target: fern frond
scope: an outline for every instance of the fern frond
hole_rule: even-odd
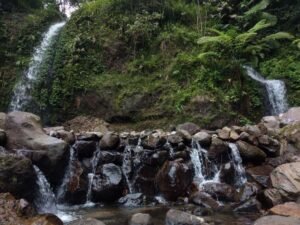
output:
[[[237,36],[236,36],[235,40],[240,43],[243,44],[244,44],[254,39],[257,35],[257,33],[253,32],[248,32],[241,34]]]
[[[291,34],[287,32],[279,32],[266,36],[263,40],[263,41],[276,40],[281,40],[285,39],[290,40],[294,39],[294,36]]]
[[[273,22],[274,21],[267,21],[266,19],[262,19],[264,20],[261,20],[257,23],[250,29],[249,28],[248,32],[253,33],[258,32],[258,31],[269,27],[274,25]]]
[[[198,39],[197,43],[200,45],[204,44],[213,43],[217,43],[223,45],[228,44],[226,43],[230,42],[231,38],[229,36],[225,35],[220,35],[218,36],[204,36]]]
[[[269,6],[270,2],[270,0],[263,0],[261,1],[255,5],[249,10],[246,13],[245,11],[245,15],[249,15],[257,13],[265,9]]]
[[[297,40],[294,40],[292,44],[298,45],[297,46],[300,50],[300,39],[295,39]]]
[[[200,60],[205,60],[212,57],[215,58],[219,58],[220,56],[220,54],[216,52],[210,51],[208,52],[201,53],[196,57]]]

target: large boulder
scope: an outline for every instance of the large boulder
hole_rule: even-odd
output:
[[[156,132],[146,136],[147,137],[142,140],[142,146],[147,149],[154,149],[162,147],[166,142],[167,141],[165,136],[162,134],[158,132]]]
[[[266,153],[264,151],[257,147],[246,142],[242,141],[237,141],[238,149],[239,147],[240,154],[244,162],[250,162],[258,164],[265,161],[266,157]]]
[[[205,223],[204,219],[188,213],[181,211],[173,209],[171,209],[167,212],[165,224],[168,225],[200,225]]]
[[[10,154],[0,154],[0,192],[9,192],[19,198],[24,198],[30,201],[32,201],[34,197],[34,192],[36,175],[33,168],[30,160],[24,157]]]
[[[175,200],[180,196],[185,196],[188,188],[191,184],[193,180],[193,169],[188,165],[184,163],[183,164],[180,160],[176,160],[174,161],[166,161],[162,167],[159,171],[155,179],[155,183],[156,183],[160,191],[165,198],[169,200]]]
[[[300,220],[299,218],[291,217],[279,216],[276,215],[272,216],[267,216],[260,218],[259,219],[255,221],[254,225],[298,225],[300,224]]]
[[[111,164],[104,164],[100,169],[99,173],[94,177],[92,187],[92,198],[94,202],[98,202],[102,201],[111,202],[116,200],[121,197],[124,189],[123,181],[122,176],[122,171],[120,167],[115,165],[116,164],[109,163]]]
[[[66,164],[66,157],[68,153],[68,145],[63,141],[59,139],[46,135],[43,129],[42,129],[40,117],[30,113],[16,111],[11,113],[7,114],[5,124],[5,130],[7,134],[7,148],[12,150],[19,149],[26,149],[31,150],[46,151],[50,161],[49,167],[45,168],[45,173],[50,179],[52,183],[57,184],[63,174],[62,172]]]
[[[200,131],[200,127],[199,126],[195,124],[190,122],[186,122],[186,123],[181,124],[176,127],[177,132],[178,131],[183,130],[187,131],[190,135],[193,135]]]
[[[113,150],[117,149],[120,143],[120,140],[119,135],[113,132],[108,132],[104,134],[104,135],[100,141],[100,149],[103,150]]]
[[[200,191],[193,193],[190,197],[190,201],[197,205],[204,206],[202,207],[209,208],[215,210],[219,209],[221,205],[216,200],[212,198],[212,196],[207,193],[202,191]]]
[[[281,165],[274,170],[271,174],[271,179],[273,187],[277,189],[283,197],[287,199],[294,200],[298,198],[300,194],[300,162],[296,162],[294,163],[290,163]]]
[[[93,141],[89,141],[79,140],[81,141],[76,141],[76,142],[73,146],[74,149],[77,154],[78,158],[80,159],[87,158],[91,158],[96,150],[97,150],[97,143]]]
[[[296,122],[298,123],[293,123],[283,128],[281,132],[285,138],[286,138],[289,143],[293,144],[296,148],[300,149],[300,122]]]
[[[229,149],[228,144],[217,137],[213,136],[212,139],[212,141],[210,147],[208,151],[208,156],[210,159],[214,159],[227,152],[228,152]]]
[[[153,225],[153,222],[151,216],[149,214],[141,213],[138,213],[134,214],[131,218],[129,222],[129,225]]]
[[[288,124],[294,122],[299,122],[300,120],[300,107],[292,107],[294,108],[290,108],[287,112],[282,114],[281,116],[280,114],[280,118],[283,123]]]
[[[193,137],[194,140],[200,143],[201,146],[209,146],[211,144],[211,140],[212,136],[208,133],[204,131],[203,131],[196,133]]]
[[[283,204],[277,205],[269,210],[272,214],[284,216],[290,216],[300,218],[300,204],[298,204],[294,202],[288,202]]]
[[[261,185],[266,188],[270,186],[270,175],[274,168],[268,165],[261,165],[263,166],[259,166],[248,168],[247,170],[247,174],[255,181]]]

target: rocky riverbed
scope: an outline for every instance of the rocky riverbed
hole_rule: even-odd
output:
[[[133,225],[152,224],[183,225],[196,224],[253,224],[257,225],[270,224],[300,224],[300,207],[299,202],[300,193],[300,108],[293,108],[279,117],[270,116],[262,118],[260,124],[254,125],[224,127],[215,131],[205,130],[193,123],[181,124],[169,131],[153,130],[119,132],[109,131],[108,124],[97,121],[102,128],[89,130],[86,125],[82,131],[76,119],[76,133],[72,129],[72,124],[68,124],[68,128],[61,127],[43,128],[39,116],[23,112],[0,113],[0,224],[46,224],[52,225],[63,224],[59,217],[62,208],[82,218],[69,224],[129,224]]]

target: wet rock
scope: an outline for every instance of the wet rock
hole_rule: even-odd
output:
[[[218,131],[218,137],[223,140],[227,140],[231,137],[230,136],[231,129],[227,127],[225,127],[219,130]]]
[[[25,225],[63,225],[63,222],[56,216],[52,214],[42,214],[44,215],[39,215],[35,217],[28,219],[25,223]]]
[[[155,179],[155,181],[159,189],[159,190],[166,199],[171,200],[176,200],[179,196],[183,196],[186,195],[187,190],[190,185],[191,185],[193,178],[193,169],[188,165],[179,161],[180,160],[175,160],[177,161],[166,161],[163,166],[159,171]]]
[[[173,146],[178,146],[179,143],[183,142],[183,138],[178,134],[177,133],[173,133],[171,134],[167,137],[167,141]]]
[[[123,185],[122,172],[121,168],[115,165],[116,164],[109,163],[111,164],[106,164],[101,167],[99,172],[94,178],[92,186],[92,198],[94,202],[106,201],[109,202],[116,200],[122,196],[122,194],[124,186]]]
[[[234,185],[234,181],[233,177],[235,176],[235,169],[232,163],[231,162],[227,162],[229,163],[224,164],[221,166],[220,179],[222,182],[232,185]]]
[[[269,210],[270,213],[273,214],[283,216],[290,216],[300,218],[300,204],[298,204],[294,202],[289,202],[279,205],[277,205]]]
[[[15,196],[19,198],[24,198],[32,202],[34,195],[33,189],[35,188],[36,182],[35,184],[36,175],[33,168],[30,160],[24,157],[8,154],[0,154],[0,192],[10,192]]]
[[[145,200],[145,196],[141,193],[136,193],[132,194],[127,194],[126,196],[122,197],[118,200],[118,203],[125,205],[123,206],[131,207],[138,206],[143,204]]]
[[[79,219],[69,223],[67,224],[71,225],[105,225],[104,223],[96,219],[92,218],[82,218],[84,219]]]
[[[130,220],[129,225],[152,225],[154,224],[150,215],[149,214],[141,213],[137,213],[132,216]]]
[[[198,143],[202,146],[209,146],[211,143],[211,137],[212,139],[211,135],[204,131],[203,131],[196,133],[193,137],[194,140],[198,142],[200,142]]]
[[[218,200],[223,201],[236,201],[236,199],[237,193],[233,187],[227,184],[223,183],[216,183],[210,182],[203,185],[204,191],[210,194],[210,195]]]
[[[176,127],[177,132],[178,131],[180,130],[184,130],[186,131],[191,135],[193,135],[200,131],[200,127],[199,126],[195,124],[190,122],[186,122],[186,123],[181,124]]]
[[[120,139],[117,133],[109,132],[105,134],[104,135],[100,141],[100,149],[103,150],[113,150],[117,149],[120,143]]]
[[[245,202],[241,204],[233,210],[235,211],[233,212],[240,212],[240,213],[244,212],[255,213],[259,213],[261,209],[261,205],[260,202],[257,201],[255,197],[252,198]]]
[[[93,157],[94,152],[97,150],[97,143],[93,141],[87,141],[79,140],[81,141],[76,141],[76,142],[73,146],[74,149],[77,154],[78,158],[81,159],[85,158],[89,158]]]
[[[270,186],[270,175],[274,168],[268,165],[262,165],[264,166],[260,166],[249,168],[248,167],[247,172],[251,177],[252,179],[261,185],[266,188]]]
[[[142,165],[138,171],[135,184],[138,190],[144,194],[148,196],[154,196],[156,193],[157,192],[155,182],[155,177],[159,169],[158,167],[152,167],[148,165]]]
[[[100,160],[99,164],[106,164],[113,163],[120,166],[122,165],[123,156],[122,154],[118,152],[106,151],[100,151]]]
[[[5,129],[5,125],[6,115],[5,113],[0,112],[0,129],[4,129],[3,130]]]
[[[209,208],[215,210],[219,209],[220,205],[217,201],[213,199],[211,195],[202,191],[197,191],[199,192],[194,193],[190,198],[193,203],[198,205],[203,206],[206,208]]]
[[[165,225],[201,225],[205,223],[204,219],[185,212],[173,209],[171,209],[167,212],[166,217]]]
[[[7,134],[7,149],[19,149],[38,150],[38,151],[42,150],[46,151],[51,163],[49,167],[44,171],[50,180],[54,185],[58,184],[64,173],[61,173],[66,165],[66,159],[68,152],[68,147],[67,143],[59,139],[51,137],[45,134],[44,130],[42,129],[41,122],[40,118],[34,114],[22,112],[12,112],[6,115],[5,129]]]
[[[260,218],[259,219],[255,221],[254,225],[298,225],[300,224],[300,220],[299,218],[291,217],[278,216],[274,215],[275,216],[267,216]]]
[[[77,141],[90,141],[99,142],[102,137],[103,137],[103,133],[99,132],[83,132],[85,133],[81,133],[77,135],[76,136]]]
[[[240,202],[243,202],[251,198],[251,197],[255,197],[258,193],[260,190],[258,186],[259,185],[255,185],[257,184],[247,182],[240,190],[238,194],[238,198]]]
[[[166,142],[166,138],[161,134],[157,132],[156,133],[152,133],[142,140],[142,146],[147,149],[154,149],[161,148]]]
[[[274,188],[269,188],[271,189],[265,189],[261,195],[259,197],[260,202],[262,202],[263,206],[267,208],[270,208],[274,206],[282,203],[283,201],[281,196],[278,190]]]
[[[299,197],[300,193],[300,162],[294,162],[296,163],[292,163],[284,164],[276,168],[271,174],[271,179],[273,187],[277,189],[283,197],[284,197],[291,200],[296,199]]]
[[[212,138],[212,142],[210,147],[208,151],[208,156],[210,159],[214,159],[221,155],[229,150],[228,144],[220,139],[216,137],[213,136]]]
[[[6,134],[4,130],[0,129],[0,146],[5,146],[6,144]]]
[[[0,193],[0,224],[7,225],[24,225],[24,222],[25,218],[32,217],[36,215],[36,213],[32,206],[26,201],[24,199],[16,200],[11,194],[7,193]]]
[[[238,141],[237,143],[240,153],[241,156],[244,162],[250,162],[258,164],[265,161],[266,157],[266,154],[262,150],[255,146],[249,144],[243,141]]]

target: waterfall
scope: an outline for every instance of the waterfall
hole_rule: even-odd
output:
[[[284,82],[280,80],[267,80],[262,77],[259,73],[252,68],[248,66],[244,66],[245,70],[246,68],[247,74],[248,76],[264,85],[266,89],[268,97],[268,100],[270,104],[271,108],[270,110],[272,115],[278,115],[287,111],[288,107],[288,105],[286,95],[286,87]]]
[[[92,201],[91,202],[92,192],[92,188],[94,177],[96,173],[97,168],[100,158],[101,154],[99,145],[97,145],[97,149],[94,153],[91,163],[92,163],[92,173],[89,173],[88,175],[88,179],[89,181],[87,195],[86,200],[86,204],[90,204]]]
[[[235,143],[229,143],[229,146],[231,150],[231,156],[233,164],[235,170],[235,174],[234,181],[236,187],[240,187],[244,185],[247,182],[245,170],[242,164],[242,160],[238,149]]]
[[[55,195],[52,190],[50,185],[42,171],[37,167],[38,166],[33,165],[37,178],[37,183],[38,189],[35,196],[34,203],[39,213],[51,213],[55,214],[57,212]]]
[[[129,195],[130,194],[134,193],[134,184],[132,183],[130,178],[132,173],[132,147],[129,145],[127,145],[124,151],[123,155],[122,170],[125,177],[125,178],[128,188]]]
[[[59,32],[65,24],[67,22],[60,22],[51,26],[47,32],[43,35],[43,39],[40,45],[36,48],[34,52],[28,69],[21,79],[17,84],[14,90],[11,102],[9,107],[9,111],[24,110],[32,100],[31,92],[33,88],[35,81],[38,79],[41,66],[47,55],[48,50],[50,49],[56,36],[60,33]]]
[[[192,141],[192,149],[190,154],[192,165],[193,163],[194,171],[195,171],[194,180],[199,186],[201,186],[206,183],[211,182],[220,182],[220,171],[215,163],[209,160],[207,154],[207,150],[201,147],[201,146],[197,141],[193,140]]]
[[[168,140],[166,143],[166,146],[169,150],[169,157],[172,159],[174,156],[174,149],[170,143],[169,142]]]

